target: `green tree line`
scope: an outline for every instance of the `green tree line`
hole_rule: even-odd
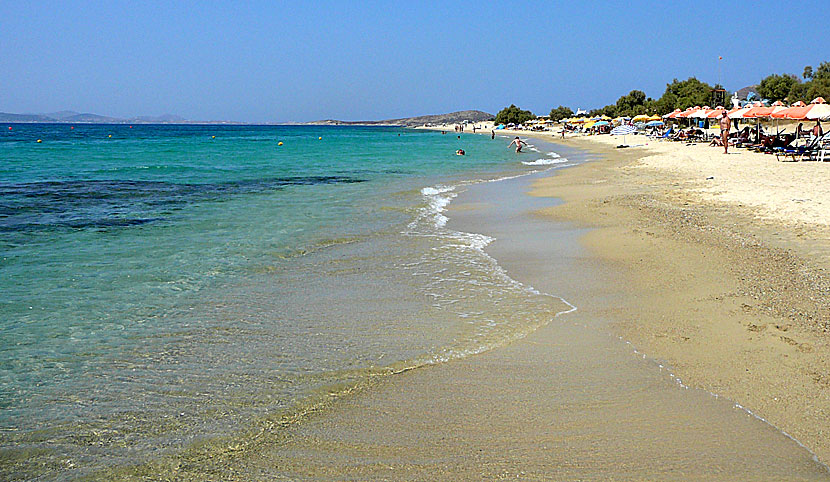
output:
[[[495,124],[520,124],[537,117],[529,110],[523,110],[512,104],[510,106],[503,109],[497,113],[495,120]]]
[[[789,103],[800,101],[807,103],[818,97],[823,97],[830,100],[830,62],[823,62],[814,70],[812,66],[805,66],[801,78],[792,74],[772,74],[761,81],[758,88],[758,93],[761,97],[774,101],[780,100]]]
[[[614,103],[590,111],[589,116],[607,115],[611,117],[626,116],[632,117],[641,114],[665,114],[676,110],[696,106],[709,105],[713,107],[718,103],[722,103],[726,107],[732,107],[729,103],[730,97],[727,92],[723,98],[716,98],[713,94],[723,88],[719,85],[712,86],[693,77],[683,80],[674,79],[669,83],[661,97],[657,99],[649,98],[642,90],[633,90],[622,96]],[[763,98],[772,101],[780,100],[790,104],[799,101],[809,102],[817,97],[823,97],[830,102],[830,62],[823,62],[815,69],[811,66],[806,66],[801,77],[791,74],[773,74],[760,81],[757,93]],[[499,112],[495,121],[519,123],[535,118],[532,113],[512,105]],[[571,109],[560,105],[550,111],[551,120],[557,121],[575,115]]]

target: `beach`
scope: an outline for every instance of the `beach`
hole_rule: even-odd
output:
[[[821,254],[821,240],[803,239],[798,249],[784,250],[779,232],[789,227],[768,213],[761,224],[749,208],[703,197],[717,191],[696,189],[695,169],[674,166],[710,156],[706,177],[725,177],[740,166],[719,164],[715,148],[666,145],[662,150],[672,168],[660,166],[659,147],[613,149],[620,140],[608,138],[569,139],[563,144],[591,151],[598,159],[533,180],[531,193],[556,205],[544,207],[489,191],[453,202],[448,215],[460,228],[482,231],[497,238],[488,251],[515,279],[561,296],[580,307],[508,346],[440,366],[428,367],[388,380],[374,392],[344,400],[324,416],[314,417],[291,433],[290,442],[263,457],[258,466],[317,479],[346,474],[354,478],[427,479],[527,478],[540,479],[827,480],[826,467],[805,463],[806,452],[823,461],[830,455],[824,430],[826,405],[826,346],[823,339],[822,256],[807,257],[813,250]],[[750,165],[775,161],[769,156],[741,160]],[[518,204],[525,218],[503,206]],[[770,203],[785,193],[761,196]],[[571,250],[569,239],[585,250]],[[531,134],[549,141],[551,134]],[[567,272],[566,281],[553,282]]]
[[[777,157],[734,148],[724,155],[722,148],[699,144],[650,140],[643,136],[578,136],[512,131],[508,134],[535,137],[591,150],[604,160],[580,166],[536,182],[533,195],[561,197],[566,204],[543,212],[552,219],[567,220],[593,229],[580,240],[592,253],[623,273],[627,290],[622,306],[610,310],[615,332],[644,349],[646,353],[668,363],[693,386],[730,398],[806,444],[823,460],[830,460],[830,438],[826,426],[830,370],[827,334],[830,315],[828,270],[830,266],[830,165],[820,162],[778,162]],[[619,150],[623,142],[633,147]]]
[[[716,148],[665,144],[616,149],[617,138],[555,138],[549,133],[532,133],[531,146],[519,155],[506,148],[513,131],[490,138],[381,128],[286,128],[277,132],[291,150],[310,137],[327,143],[305,177],[295,177],[302,164],[296,150],[272,151],[274,133],[264,128],[227,128],[220,170],[192,164],[190,151],[216,151],[207,128],[121,131],[112,147],[97,140],[107,134],[99,126],[67,133],[49,126],[30,134],[17,129],[12,144],[21,160],[43,160],[28,138],[65,143],[67,151],[113,156],[113,148],[144,152],[115,159],[109,171],[90,163],[89,181],[57,183],[60,190],[123,190],[126,185],[164,208],[157,212],[138,205],[125,221],[119,204],[103,212],[93,198],[64,206],[74,217],[69,227],[45,217],[39,226],[9,224],[17,251],[35,234],[56,253],[32,264],[21,254],[9,259],[19,324],[5,335],[24,342],[46,333],[50,344],[18,343],[17,364],[7,369],[31,395],[7,398],[3,452],[6,478],[56,480],[73,474],[96,480],[248,480],[277,479],[440,480],[522,479],[639,480],[828,480],[827,445],[822,433],[826,379],[822,320],[827,320],[820,225],[821,171],[807,164],[779,164],[793,176],[778,178],[782,186],[795,186],[818,207],[787,224],[776,219],[775,204],[790,194],[733,189],[747,170],[756,185],[775,173],[770,156],[721,162]],[[33,278],[43,290],[54,284],[65,294],[100,292],[74,320],[34,302],[26,288]],[[67,374],[59,386],[29,385],[21,367],[47,362],[36,373],[59,368]],[[177,258],[191,272],[171,274],[161,262],[153,279],[140,278],[160,255]],[[121,289],[66,285],[64,271],[86,279],[118,279]],[[356,152],[355,140],[373,138],[370,154],[329,164],[329,153]],[[58,332],[70,322],[76,347],[89,345],[108,356],[73,353]],[[140,306],[141,289],[155,294],[158,306],[124,314],[104,308]],[[256,157],[236,167],[238,180],[227,182],[225,170],[240,148]],[[203,248],[193,254],[176,248],[183,235],[201,239]],[[100,245],[109,271],[88,262],[90,244]],[[159,182],[155,169],[180,174],[180,182]],[[164,164],[132,165],[139,155],[164,160]],[[30,346],[55,352],[41,362]],[[14,184],[6,187],[10,197],[26,191]],[[122,245],[147,259],[121,253]],[[177,154],[147,152],[174,147]]]
[[[827,241],[830,172],[824,163],[778,163],[773,156],[740,151],[725,156],[718,147],[642,141],[643,136],[628,137],[628,144],[648,144],[623,150],[614,148],[622,139],[607,136],[566,139],[566,144],[581,145],[605,156],[606,160],[572,169],[535,184],[535,195],[557,195],[566,200],[566,205],[545,211],[552,218],[569,220],[596,228],[581,240],[598,257],[619,268],[626,278],[629,291],[621,307],[609,314],[618,333],[658,359],[666,360],[689,384],[730,398],[801,441],[823,460],[830,458],[830,442],[826,428],[828,405],[828,281],[826,277],[830,252]]]

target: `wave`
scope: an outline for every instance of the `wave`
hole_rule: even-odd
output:
[[[557,156],[556,158],[541,158],[534,161],[522,161],[522,164],[530,166],[553,165],[558,164],[562,164],[568,162],[568,158],[562,158]]]

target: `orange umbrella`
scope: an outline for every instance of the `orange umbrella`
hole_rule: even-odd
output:
[[[759,101],[757,103],[743,107],[744,108],[734,109],[729,112],[729,117],[733,119],[738,119],[746,117],[746,113],[752,109],[763,105]]]
[[[781,101],[777,101],[768,107],[762,106],[758,106],[751,109],[744,114],[744,118],[750,118],[771,117],[772,114],[787,109]]]
[[[678,114],[682,112],[682,110],[678,108],[672,112],[663,116],[665,118],[675,118]]]
[[[694,106],[696,107],[691,107],[686,109],[685,111],[681,113],[676,116],[678,118],[686,118],[690,116],[692,114],[700,110],[700,106]]]
[[[726,111],[723,106],[717,106],[717,107],[707,114],[707,118],[717,118],[723,115]]]
[[[808,120],[825,119],[830,117],[830,108],[822,97],[817,97],[808,105],[801,107],[788,109],[787,118],[790,119],[810,119]]]
[[[806,117],[792,117],[794,116],[798,116],[806,114],[805,109],[809,106],[800,101],[798,101],[789,108],[781,110],[770,115],[774,118],[800,119],[804,119]]]
[[[708,114],[711,113],[712,109],[708,106],[704,106],[692,114],[686,117],[695,118],[704,118],[708,117]]]

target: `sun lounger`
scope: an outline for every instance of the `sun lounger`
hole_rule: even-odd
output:
[[[781,152],[776,151],[776,158],[780,161],[782,156],[785,162],[789,156],[793,162],[800,161],[806,161],[823,159],[824,158],[821,154],[822,149],[828,149],[825,144],[830,144],[830,137],[827,135],[819,138],[813,138],[810,143],[802,146],[796,146],[783,148]]]
[[[817,142],[815,150],[816,160],[823,162],[830,161],[830,132],[821,137]]]

